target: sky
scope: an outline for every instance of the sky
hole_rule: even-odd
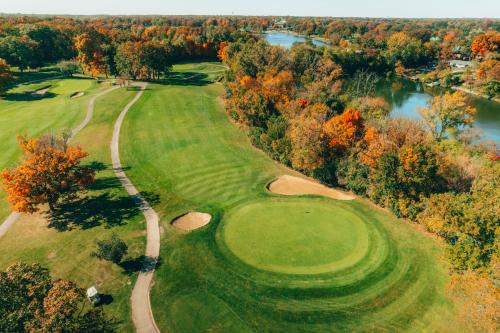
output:
[[[443,17],[451,17],[500,18],[500,0],[352,0],[234,0],[44,0],[0,0],[0,13],[47,14],[63,14],[86,15],[104,14],[113,15],[234,15],[317,16],[354,17],[422,17],[428,18]]]

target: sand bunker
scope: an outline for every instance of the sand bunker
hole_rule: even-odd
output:
[[[71,94],[70,98],[75,98],[82,97],[84,94],[84,92],[77,92],[72,94]]]
[[[271,192],[284,195],[304,195],[308,194],[325,196],[333,199],[342,200],[353,200],[354,196],[345,192],[333,189],[319,183],[314,182],[310,180],[302,178],[287,175],[283,175],[269,185],[268,188]]]
[[[211,219],[211,215],[207,213],[195,212],[190,212],[177,218],[172,221],[172,225],[177,228],[185,231],[189,231],[197,229],[202,227],[208,224]]]
[[[46,94],[50,88],[51,87],[47,87],[36,91],[32,93],[32,95],[37,96],[42,96]]]

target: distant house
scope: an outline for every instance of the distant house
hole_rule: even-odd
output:
[[[449,63],[452,68],[463,69],[471,66],[473,62],[469,61],[457,60],[453,60]]]
[[[287,23],[287,21],[283,19],[281,20],[280,20],[274,23],[274,27],[277,29],[284,29],[286,27]]]

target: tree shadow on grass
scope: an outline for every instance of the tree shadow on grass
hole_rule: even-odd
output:
[[[140,272],[144,273],[153,271],[160,267],[162,263],[161,257],[156,258],[148,256],[142,255],[135,258],[131,258],[123,261],[120,263],[120,267],[124,270],[123,274],[127,275],[131,275],[135,273]]]
[[[89,186],[89,190],[103,190],[122,187],[120,180],[114,176],[108,177],[100,177],[96,178],[94,183]],[[112,169],[112,166],[99,162],[94,161],[87,165],[85,165],[96,173],[100,172],[105,170]],[[127,167],[121,169],[125,171],[131,169]]]
[[[64,231],[76,228],[87,229],[102,225],[109,227],[122,225],[127,220],[141,213],[130,197],[126,196],[113,196],[108,193],[101,193],[100,195],[78,198],[58,205],[51,214],[49,218],[49,226],[59,231]]]
[[[99,294],[99,303],[96,305],[99,306],[108,305],[112,303],[114,299],[112,295],[108,294]]]
[[[2,96],[3,99],[9,101],[35,101],[45,99],[53,98],[57,96],[57,94],[51,92],[47,92],[43,94],[34,94],[31,92],[27,92],[25,93],[8,93]]]
[[[117,195],[109,192],[110,189],[122,189],[122,184],[119,178],[112,176],[109,177],[98,177],[94,183],[87,189],[92,192],[89,195],[75,198],[57,205],[53,211],[48,215],[49,227],[54,228],[59,231],[65,231],[77,228],[86,229],[102,225],[108,228],[115,226],[123,225],[128,220],[140,214],[142,209],[147,208],[140,196],[151,205],[157,205],[160,201],[160,195],[150,192],[144,191],[135,196],[123,195]],[[100,171],[111,169],[111,166],[98,162],[92,162],[86,166],[97,173]],[[120,170],[127,170],[130,168],[124,168]]]

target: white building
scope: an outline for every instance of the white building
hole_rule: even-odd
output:
[[[471,66],[473,62],[469,61],[457,60],[453,60],[449,63],[452,68],[463,69]]]

